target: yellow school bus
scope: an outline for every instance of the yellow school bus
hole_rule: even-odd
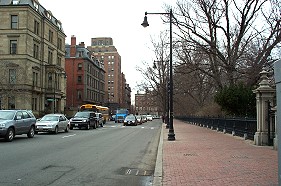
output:
[[[89,104],[85,104],[80,106],[80,111],[91,111],[98,112],[97,105]]]
[[[108,107],[100,106],[96,106],[99,112],[103,114],[104,120],[104,122],[109,120],[109,108]]]

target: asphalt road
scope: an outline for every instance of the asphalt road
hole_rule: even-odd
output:
[[[124,127],[120,124],[116,124],[112,122],[107,122],[103,128],[84,130],[75,129],[67,133],[52,134],[44,133],[39,133],[32,139],[27,138],[26,135],[16,136],[13,142],[5,142],[1,138],[0,143],[0,186],[18,185],[22,186],[39,186],[56,185],[61,186],[65,185],[72,186],[88,185],[95,186],[143,186],[152,185],[157,151],[162,124],[160,120],[154,120],[137,126],[128,126]]]

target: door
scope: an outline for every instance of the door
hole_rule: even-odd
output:
[[[25,129],[25,124],[23,118],[23,113],[21,111],[17,111],[16,115],[15,116],[14,120],[15,134],[21,134],[25,132],[26,128]]]

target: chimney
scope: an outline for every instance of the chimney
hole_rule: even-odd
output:
[[[78,45],[80,46],[84,48],[85,48],[85,44],[86,43],[82,42]]]
[[[71,37],[70,53],[70,57],[75,57],[76,55],[76,38],[73,34]]]

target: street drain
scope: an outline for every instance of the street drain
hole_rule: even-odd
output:
[[[247,159],[250,158],[245,155],[233,155],[232,158],[239,159]]]
[[[122,175],[126,175],[139,176],[152,176],[153,174],[153,170],[145,170],[134,168],[121,168],[120,174],[121,173]]]
[[[197,156],[197,154],[195,153],[186,153],[182,155],[186,156]]]

